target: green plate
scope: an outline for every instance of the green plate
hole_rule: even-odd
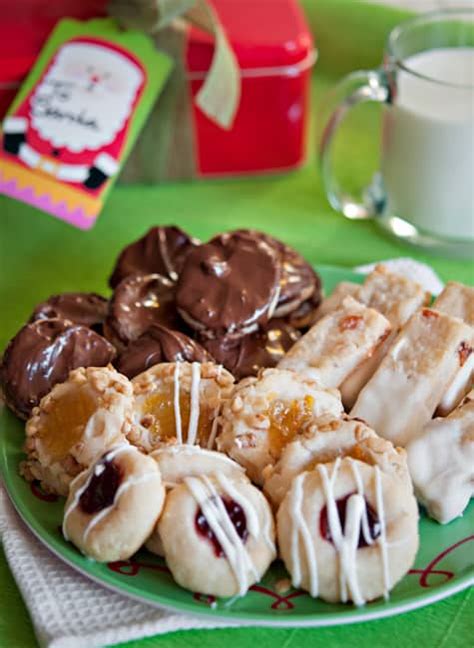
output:
[[[234,621],[240,624],[284,626],[323,626],[357,622],[393,615],[435,602],[467,587],[474,582],[474,503],[469,507],[464,516],[446,526],[442,526],[422,515],[420,522],[420,548],[413,568],[392,592],[389,601],[378,600],[359,609],[350,605],[332,604],[313,599],[303,592],[293,589],[283,594],[277,594],[276,584],[286,573],[281,563],[275,563],[260,583],[252,587],[244,598],[215,600],[211,597],[189,592],[176,585],[162,560],[145,551],[141,551],[130,560],[109,564],[99,564],[84,557],[74,546],[63,539],[60,528],[64,501],[60,498],[48,496],[23,480],[18,474],[18,465],[23,456],[21,448],[24,437],[23,424],[4,408],[0,413],[0,467],[7,490],[16,509],[32,532],[57,556],[88,577],[123,594],[154,605],[197,615],[204,615]],[[319,268],[328,294],[340,280],[361,281],[361,276],[344,269],[327,267]]]

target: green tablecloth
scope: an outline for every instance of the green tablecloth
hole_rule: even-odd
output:
[[[287,240],[313,262],[349,266],[396,256],[411,256],[431,263],[442,278],[474,283],[474,267],[472,263],[427,256],[386,237],[372,222],[349,222],[332,211],[326,202],[311,154],[306,168],[292,174],[254,179],[223,180],[201,183],[179,183],[153,187],[116,187],[94,230],[83,233],[57,220],[0,196],[0,297],[1,311],[0,349],[29,314],[34,304],[51,293],[67,290],[87,290],[106,291],[106,279],[118,250],[127,242],[139,236],[153,223],[176,223],[203,239],[220,230],[238,227],[258,227]],[[345,646],[421,646],[453,648],[471,645],[473,633],[474,599],[470,592],[463,592],[447,600],[404,616],[351,626],[315,629],[241,629],[181,632],[126,644],[139,648],[154,646],[177,648],[199,646],[219,647],[223,645],[295,648],[304,644],[323,645],[327,648]],[[398,12],[346,0],[304,0],[309,18],[316,32],[320,55],[312,86],[315,107],[336,77],[352,69],[374,66],[379,62],[386,33],[403,16]],[[344,128],[336,156],[341,175],[352,186],[362,186],[376,167],[377,153],[378,111],[374,106],[356,110]],[[0,551],[0,648],[25,648],[36,645],[28,615],[3,556]]]

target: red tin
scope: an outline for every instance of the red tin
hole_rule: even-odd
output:
[[[316,59],[316,50],[302,11],[296,0],[213,0],[213,4],[220,17],[235,52],[241,70],[242,82],[241,100],[233,127],[230,131],[223,130],[208,119],[193,102],[192,112],[195,159],[195,168],[198,176],[242,174],[284,170],[298,166],[305,158],[305,130],[309,107],[309,84],[311,69]],[[105,15],[107,0],[20,0],[16,3],[0,0],[0,117],[4,114],[52,28],[59,19],[66,16],[82,19]],[[213,43],[209,36],[193,28],[188,31],[186,53],[187,82],[192,96],[199,90],[212,59]]]

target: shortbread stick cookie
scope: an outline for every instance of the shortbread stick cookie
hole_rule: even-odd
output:
[[[458,317],[471,326],[474,326],[474,287],[467,286],[456,282],[448,282],[443,290],[433,303],[432,308],[446,313],[454,317]]]
[[[439,522],[445,524],[462,515],[470,500],[474,495],[474,391],[473,389],[460,405],[446,418],[438,418],[431,421],[426,425],[421,435],[407,445],[408,462],[418,500],[426,507],[428,514]]]
[[[352,411],[351,416],[364,419],[379,435],[391,440],[395,444],[404,446],[422,431],[423,427],[431,418],[444,393],[464,360],[463,350],[466,345],[472,346],[472,328],[458,319],[428,308],[424,308],[412,316],[395,341],[372,378],[362,390]]]
[[[349,409],[353,406],[361,389],[369,380],[379,365],[401,328],[417,309],[429,303],[431,296],[419,284],[400,275],[388,271],[385,266],[379,264],[367,277],[363,285],[359,287],[356,299],[365,305],[376,310],[382,314],[389,320],[393,330],[390,335],[371,357],[367,358],[344,382],[340,387],[342,400],[345,407]]]
[[[339,387],[343,382],[365,359],[373,354],[391,332],[391,325],[385,317],[373,309],[368,308],[350,297],[346,297],[340,308],[321,319],[294,345],[280,362],[278,368],[289,369],[302,373],[328,387]]]
[[[315,314],[315,323],[327,315],[341,307],[343,301],[346,297],[350,296],[357,300],[361,286],[358,284],[350,282],[340,282],[334,289],[332,293],[324,299]]]
[[[474,288],[455,282],[449,282],[433,304],[433,308],[440,311],[461,319],[474,328]],[[464,395],[468,392],[473,382],[474,376],[474,355],[471,347],[464,348],[464,362],[446,391],[437,409],[437,415],[441,416],[445,416],[451,412],[462,399]]]

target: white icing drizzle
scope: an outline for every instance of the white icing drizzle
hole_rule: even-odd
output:
[[[82,542],[86,543],[89,535],[93,528],[115,508],[120,498],[123,494],[126,491],[131,487],[145,482],[156,475],[151,472],[137,477],[131,477],[128,479],[124,480],[115,493],[114,499],[111,505],[103,509],[95,515],[93,516],[84,530]]]
[[[178,444],[182,444],[182,425],[180,405],[180,384],[179,380],[180,376],[180,363],[176,362],[175,366],[174,375],[174,403],[175,425],[176,436]]]
[[[215,477],[224,492],[228,494],[243,510],[247,520],[247,529],[250,535],[257,539],[260,532],[260,526],[257,514],[251,502],[236,489],[228,478],[222,473],[219,472],[215,473]]]
[[[173,281],[177,281],[178,276],[171,261],[168,253],[166,237],[165,230],[160,227],[158,231],[159,243],[159,247],[161,255],[167,271],[170,277]]]
[[[290,513],[293,520],[291,542],[292,583],[295,588],[301,586],[301,560],[299,548],[301,534],[303,542],[305,550],[310,585],[309,589],[311,596],[316,597],[318,594],[318,575],[317,560],[310,530],[307,524],[302,511],[304,481],[308,473],[302,473],[294,479],[291,492],[291,500]]]
[[[343,531],[338,512],[334,489],[341,461],[339,456],[335,462],[330,477],[326,464],[318,464],[317,469],[321,477],[326,503],[328,525],[331,538],[339,558],[339,572],[341,601],[347,602],[349,593],[355,605],[362,606],[366,602],[360,590],[357,574],[357,555],[359,538],[361,531],[367,544],[371,545],[377,542],[380,548],[383,570],[384,596],[387,600],[390,587],[390,577],[387,551],[389,547],[386,536],[386,527],[380,469],[375,465],[375,485],[377,512],[380,526],[380,534],[376,541],[371,537],[363,483],[356,461],[351,460],[351,468],[358,492],[350,496],[346,504],[346,519]],[[289,511],[292,519],[291,546],[292,583],[294,587],[300,587],[302,579],[300,544],[300,535],[303,541],[306,563],[308,569],[310,594],[315,598],[318,594],[317,563],[312,535],[304,517],[302,509],[304,490],[304,481],[309,473],[302,473],[294,479],[291,490]]]
[[[364,507],[362,515],[362,531],[364,539],[367,545],[372,545],[374,541],[371,535],[369,525],[367,507]],[[358,469],[357,464],[350,457],[351,467],[354,478],[356,482],[358,494],[364,497],[364,488],[360,473]]]
[[[358,494],[353,494],[348,498],[346,506],[346,520],[344,530],[344,534],[340,549],[340,556],[341,562],[344,566],[342,570],[346,576],[346,580],[352,595],[353,602],[358,606],[363,605],[365,601],[361,594],[357,577],[357,567],[356,552],[357,552],[363,512],[366,508],[364,497]]]
[[[219,543],[230,566],[237,583],[239,596],[243,596],[248,588],[248,572],[250,571],[258,581],[259,575],[243,543],[231,521],[219,494],[210,480],[205,476],[198,477],[189,477],[184,480],[191,494],[199,505],[206,520]]]
[[[68,541],[69,537],[66,531],[66,523],[69,516],[77,506],[80,498],[83,493],[88,487],[93,476],[99,476],[104,470],[104,461],[110,461],[121,452],[128,451],[135,448],[128,443],[126,444],[119,444],[107,452],[100,463],[92,465],[89,469],[88,475],[82,486],[77,490],[71,503],[64,513],[62,528],[64,538]],[[82,473],[71,482],[70,488],[72,488],[77,480],[82,476]]]
[[[190,399],[190,407],[189,422],[187,434],[187,443],[191,445],[195,444],[198,428],[200,409],[200,391],[201,369],[201,365],[197,362],[192,362],[192,377]]]
[[[277,306],[280,295],[281,289],[281,285],[279,284],[275,293],[273,300],[270,304],[268,312],[268,319],[272,318]]]
[[[378,466],[375,466],[376,501],[377,505],[377,513],[380,524],[380,535],[378,539],[380,548],[383,568],[384,590],[384,598],[388,601],[391,585],[391,581],[389,569],[388,554],[387,552],[388,546],[386,535],[386,528],[383,495],[380,471]]]

